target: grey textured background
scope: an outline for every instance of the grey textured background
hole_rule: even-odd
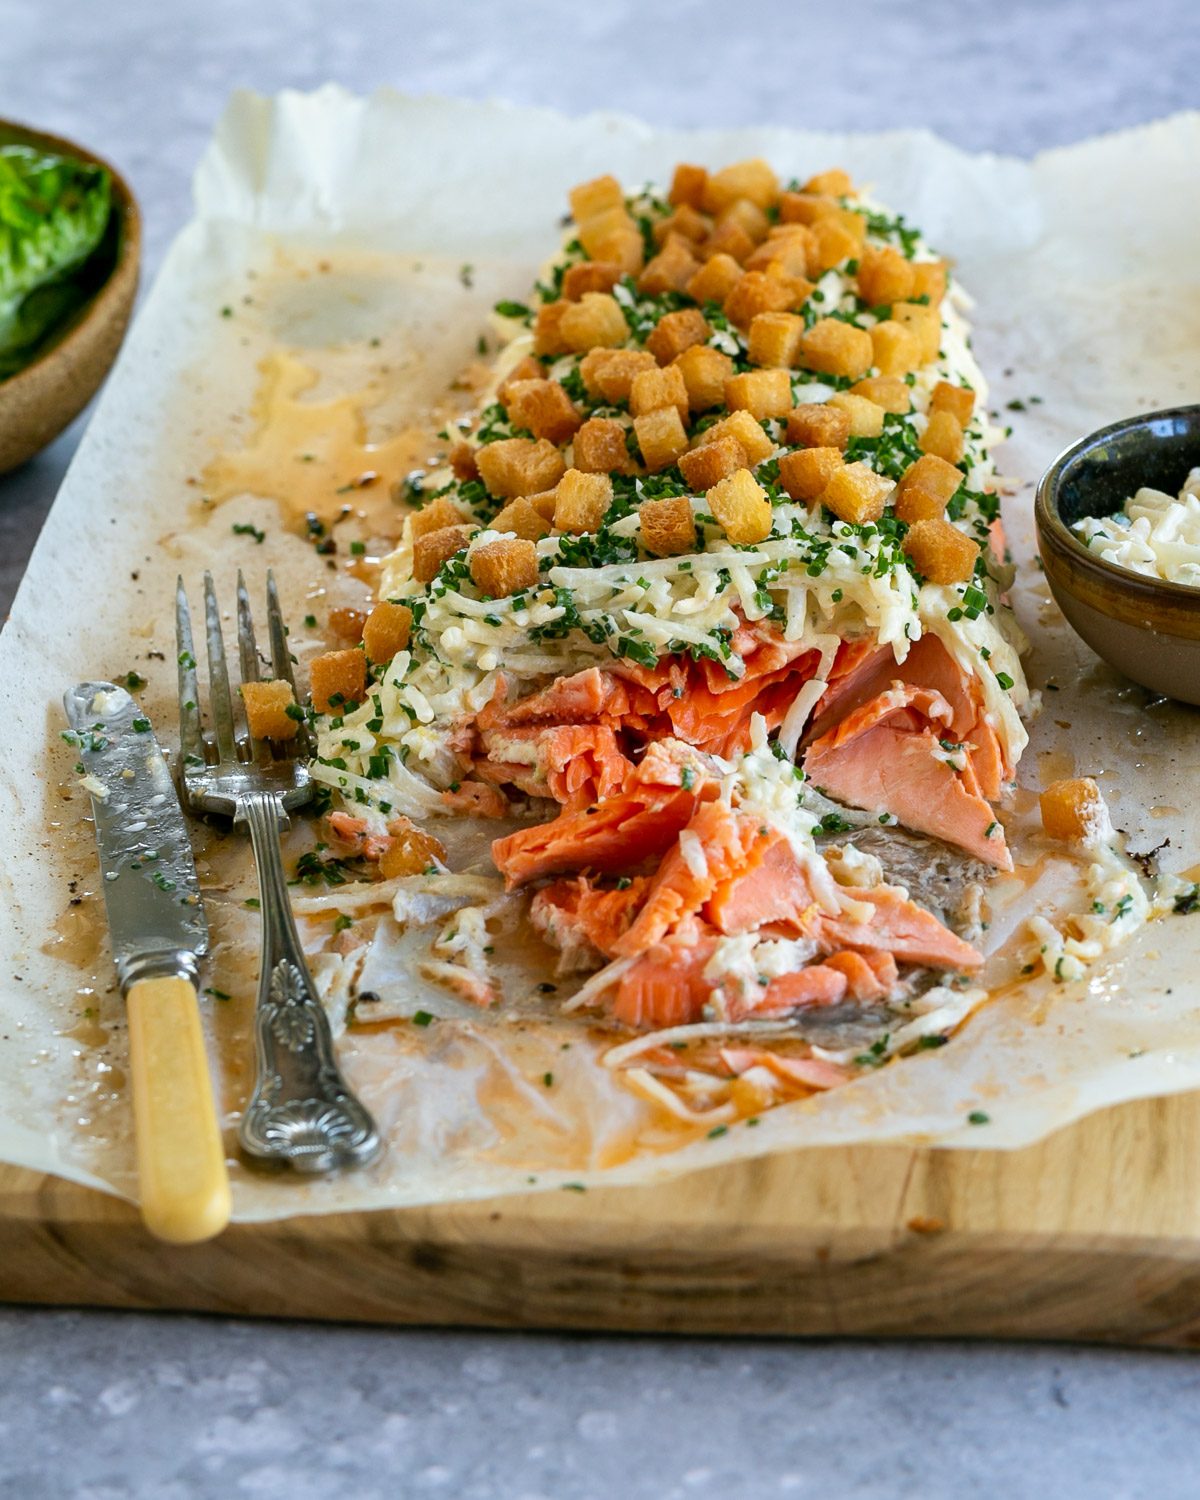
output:
[[[1196,1428],[1200,1367],[1184,1356],[1052,1348],[721,1342],[407,1332],[92,1313],[0,1310],[0,1496],[90,1500],[437,1496],[508,1500],[772,1496],[855,1497],[1110,1497],[1183,1500],[1200,1494]],[[605,7],[495,0],[490,5],[401,0],[0,0],[0,113],[83,139],[127,170],[147,215],[147,278],[188,213],[188,175],[231,88],[313,87],[331,77],[362,91],[387,82],[406,89],[556,105],[572,112],[613,107],[671,124],[771,122],[850,129],[924,123],[965,147],[1026,154],[1193,105],[1200,77],[1200,6],[1188,0],[967,0],[687,3],[611,0]],[[0,611],[6,609],[83,423],[0,487]]]

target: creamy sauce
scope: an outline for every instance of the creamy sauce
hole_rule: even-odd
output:
[[[1086,517],[1071,528],[1090,550],[1114,565],[1147,576],[1200,588],[1200,467],[1190,473],[1176,497],[1149,487],[1140,488],[1117,514],[1103,518]]]

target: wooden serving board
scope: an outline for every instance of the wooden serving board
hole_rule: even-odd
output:
[[[1200,1093],[1129,1104],[1103,1112],[1019,1152],[878,1148],[820,1149],[713,1168],[652,1188],[549,1193],[438,1207],[235,1226],[211,1244],[182,1250],[151,1241],[128,1205],[53,1178],[0,1167],[0,1298],[13,1302],[210,1311],[228,1314],[422,1324],[773,1335],[971,1336],[1066,1339],[1190,1347],[1200,1344]]]

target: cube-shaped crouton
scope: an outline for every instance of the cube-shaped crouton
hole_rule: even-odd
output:
[[[948,276],[947,263],[944,259],[930,262],[913,262],[914,282],[913,298],[927,297],[930,305],[938,307],[943,300],[947,287]]]
[[[834,471],[827,486],[820,496],[820,503],[842,520],[854,524],[864,524],[878,520],[893,488],[891,481],[876,473],[864,463],[856,462],[839,468]]]
[[[573,467],[585,473],[630,473],[634,467],[626,445],[626,429],[620,422],[610,418],[592,418],[583,424],[575,435],[572,452]]]
[[[837,216],[840,206],[834,197],[806,192],[785,191],[781,195],[779,203],[780,221],[785,224],[796,223],[812,226],[822,217]]]
[[[725,384],[725,403],[731,412],[747,411],[758,420],[785,417],[792,407],[791,379],[786,369],[760,369],[734,375]]]
[[[769,164],[759,157],[734,164],[708,175],[701,198],[701,205],[707,212],[717,213],[738,199],[747,199],[764,210],[773,204],[779,196],[778,178]]]
[[[557,446],[565,443],[580,426],[582,417],[561,384],[553,380],[543,378],[507,383],[505,405],[512,426],[530,431],[535,438],[545,438]],[[472,466],[477,468],[477,459],[472,455]]]
[[[688,241],[678,235],[671,235],[658,254],[648,261],[637,279],[637,289],[642,295],[656,296],[671,292],[682,292],[691,278],[699,268],[699,261],[692,252]]]
[[[580,363],[580,374],[589,393],[593,398],[601,398],[610,405],[619,405],[628,401],[634,376],[642,370],[657,368],[657,362],[652,354],[644,350],[627,349],[611,350],[606,349],[589,352]]]
[[[477,450],[477,462],[480,475],[490,494],[498,498],[509,498],[519,495],[530,495],[554,486],[566,468],[557,447],[546,439],[513,438],[500,440],[483,446]]]
[[[950,463],[929,453],[908,467],[899,483],[899,491],[903,492],[911,486],[921,487],[939,497],[944,505],[952,498],[965,479],[962,471]]]
[[[797,314],[781,312],[765,312],[757,315],[750,324],[748,336],[748,357],[755,365],[785,369],[797,364],[804,331],[804,319]]]
[[[851,388],[851,394],[862,396],[874,402],[886,411],[898,414],[908,414],[912,408],[912,390],[905,381],[896,376],[881,375],[864,378]]]
[[[655,368],[641,371],[633,378],[630,394],[630,411],[635,417],[667,407],[673,407],[677,409],[682,420],[686,420],[689,408],[687,391],[682,372],[674,365],[663,368]]]
[[[625,210],[625,200],[623,190],[617,179],[609,174],[582,183],[571,189],[568,195],[572,217],[580,223],[606,211],[616,209]]]
[[[702,205],[708,174],[706,167],[683,163],[679,163],[675,168],[668,196],[669,202],[677,207],[685,204],[698,210]]]
[[[670,364],[676,357],[692,346],[704,344],[710,334],[710,328],[699,309],[693,307],[670,312],[661,317],[645,340],[646,349],[652,353],[660,365]]]
[[[624,344],[629,336],[629,328],[620,305],[611,294],[590,292],[584,294],[578,303],[567,303],[558,325],[560,337],[569,351],[583,353],[596,347],[609,348]]]
[[[1049,837],[1069,842],[1091,839],[1105,827],[1106,809],[1100,788],[1094,779],[1086,777],[1056,780],[1040,793],[1039,800],[1043,829]]]
[[[931,396],[930,411],[948,411],[964,430],[969,424],[973,414],[975,402],[975,392],[968,387],[955,385],[945,381],[940,381],[935,386]]]
[[[731,541],[738,544],[754,544],[762,541],[770,534],[773,518],[771,504],[766,492],[756,481],[749,469],[741,469],[721,481],[706,493],[706,505]]]
[[[836,318],[824,318],[818,320],[805,334],[802,344],[802,358],[805,365],[813,371],[856,379],[866,374],[872,363],[874,355],[871,336],[864,330]]]
[[[964,446],[964,436],[962,428],[953,414],[946,410],[934,410],[929,413],[926,427],[919,440],[919,445],[924,453],[936,456],[951,464],[957,464],[962,458]]]
[[[513,532],[517,537],[535,542],[550,533],[552,523],[539,512],[532,502],[532,497],[516,497],[508,502],[491,521],[491,528],[500,532]]]
[[[867,232],[867,220],[863,212],[851,208],[841,207],[834,216],[857,243],[859,257],[865,247]]]
[[[723,404],[725,382],[734,374],[734,364],[730,356],[704,344],[695,344],[683,351],[673,362],[682,375],[687,393],[688,407],[693,412],[704,411]]]
[[[458,442],[452,446],[447,456],[447,460],[456,478],[461,481],[466,482],[478,477],[474,448],[466,442]]]
[[[867,245],[861,252],[857,277],[859,296],[872,307],[888,305],[909,300],[914,296],[915,280],[911,262],[892,246]]]
[[[557,485],[554,524],[558,530],[580,533],[598,531],[613,500],[612,480],[607,474],[585,473],[577,469],[569,469]]]
[[[433,580],[444,563],[466,547],[470,539],[479,529],[478,525],[463,523],[427,533],[413,541],[413,576],[419,583],[428,583]]]
[[[783,455],[779,460],[779,482],[791,499],[810,504],[821,497],[837,470],[844,466],[843,454],[837,446],[807,448]]]
[[[635,274],[641,267],[644,248],[641,234],[625,208],[610,208],[578,224],[578,237],[589,259],[617,263],[625,274]]]
[[[605,293],[610,291],[623,274],[620,266],[613,262],[599,261],[583,261],[567,267],[564,273],[562,284],[562,297],[569,301],[578,301],[587,292]]]
[[[770,225],[770,220],[760,207],[747,198],[740,198],[735,200],[719,213],[716,220],[717,227],[732,223],[737,224],[756,245],[761,243],[767,236]]]
[[[733,436],[726,435],[681,455],[678,462],[681,474],[694,494],[703,494],[728,476],[747,466],[748,461],[745,449]]]
[[[838,216],[829,215],[819,219],[811,227],[814,243],[813,253],[810,262],[809,274],[816,276],[833,267],[853,258],[859,254],[859,241]]]
[[[810,178],[803,186],[805,192],[839,197],[853,194],[854,190],[852,179],[844,169],[829,169]]]
[[[850,421],[850,433],[852,437],[867,438],[879,437],[883,431],[885,413],[883,407],[863,396],[840,391],[829,398],[828,405],[846,412]]]
[[[782,226],[785,234],[773,229],[767,239],[747,258],[744,269],[749,270],[774,271],[775,275],[804,279],[808,277],[815,262],[816,243],[809,229],[800,225]]]
[[[652,226],[652,237],[656,245],[663,246],[673,234],[698,245],[703,241],[711,230],[712,224],[708,218],[689,205],[684,204]]]
[[[892,319],[904,325],[916,339],[922,364],[937,361],[939,355],[942,327],[940,314],[937,308],[929,305],[908,303],[895,303],[892,309]]]
[[[380,877],[387,880],[421,874],[430,869],[435,861],[445,862],[446,852],[441,842],[432,835],[416,827],[406,818],[397,818],[388,823],[389,842],[380,855],[378,866]]]
[[[411,635],[412,613],[408,606],[388,600],[381,600],[374,606],[363,627],[362,639],[368,660],[377,663],[388,663],[401,651],[407,649]]]
[[[908,326],[892,318],[878,323],[869,330],[873,348],[873,363],[883,376],[900,376],[918,368],[923,361],[919,340]]]
[[[946,501],[938,495],[918,484],[910,484],[897,489],[894,499],[894,510],[897,518],[910,524],[920,521],[944,518]]]
[[[523,590],[533,588],[539,581],[538,555],[534,541],[515,537],[498,539],[478,546],[471,553],[469,566],[472,579],[481,592],[494,598],[502,598]]]
[[[290,740],[296,736],[303,716],[296,704],[291,684],[283,679],[242,683],[241,691],[248,730],[251,736],[256,739]]]
[[[340,712],[364,701],[366,686],[366,657],[361,649],[349,649],[324,653],[312,659],[309,667],[311,700],[316,711],[323,714]]]
[[[722,437],[730,436],[739,442],[746,454],[748,467],[753,467],[771,455],[775,450],[776,445],[749,411],[740,410],[715,423],[699,436],[696,443],[697,447],[718,441]]]
[[[717,253],[707,260],[688,282],[686,288],[687,295],[699,303],[712,302],[722,305],[743,274],[742,268],[734,258],[727,254]]]
[[[433,531],[463,522],[465,518],[462,512],[446,495],[440,495],[431,500],[409,517],[410,536],[414,539]]]
[[[816,447],[844,448],[850,434],[850,419],[846,412],[823,403],[811,403],[795,407],[787,416],[786,440],[789,444]]]
[[[645,413],[634,418],[634,428],[644,464],[651,473],[658,472],[674,464],[688,448],[688,437],[678,409],[673,405]]]
[[[642,546],[652,555],[662,557],[690,552],[695,546],[695,527],[691,505],[687,497],[678,496],[644,501],[640,508],[639,517]]]
[[[561,322],[566,310],[573,304],[563,299],[543,304],[537,309],[533,329],[533,347],[536,354],[553,356],[568,352],[568,348],[561,334]]]
[[[728,220],[723,223],[716,225],[699,249],[702,260],[706,260],[718,255],[727,255],[740,264],[753,252],[756,243],[736,221]]]
[[[497,391],[497,398],[503,405],[506,398],[506,392],[509,385],[520,381],[544,377],[544,368],[540,361],[531,355],[526,355],[517,362],[504,378]]]
[[[791,311],[801,306],[812,288],[809,283],[792,278],[776,277],[760,271],[752,271],[744,274],[729,293],[724,304],[724,310],[728,318],[739,328],[748,330],[755,317],[764,312],[773,311]]]
[[[549,529],[553,527],[555,511],[557,502],[557,487],[524,497],[533,511],[545,521]],[[538,538],[527,538],[536,540]]]
[[[940,586],[970,580],[980,553],[977,544],[956,527],[943,519],[918,520],[911,524],[902,544],[903,549],[917,571],[927,580]]]

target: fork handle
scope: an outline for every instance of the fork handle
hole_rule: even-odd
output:
[[[308,1174],[368,1163],[380,1150],[380,1138],[372,1117],[348,1087],[337,1065],[328,1019],[308,969],[293,918],[280,850],[280,827],[287,821],[279,796],[270,792],[249,792],[239,799],[235,820],[248,824],[258,876],[262,921],[262,946],[255,1026],[257,1079],[238,1131],[245,1153],[260,1160],[285,1163]]]

